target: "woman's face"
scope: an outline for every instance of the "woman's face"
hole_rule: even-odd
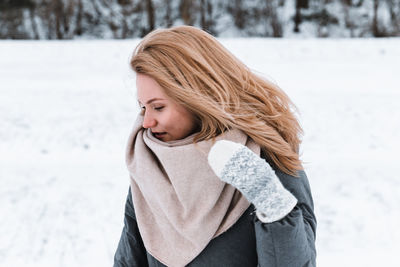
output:
[[[185,108],[174,101],[168,96],[164,92],[161,86],[151,77],[143,74],[138,73],[136,77],[137,97],[144,116],[143,124],[143,128],[150,128],[154,136],[160,140],[165,141],[163,142],[182,139],[195,132],[197,127],[194,115]]]

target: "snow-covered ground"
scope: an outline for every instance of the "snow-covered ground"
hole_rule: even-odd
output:
[[[124,203],[129,185],[128,175],[124,163],[125,144],[137,111],[134,76],[129,69],[127,62],[138,40],[117,41],[74,41],[56,42],[0,41],[0,266],[111,266],[123,224]],[[302,151],[314,198],[318,225],[317,234],[318,266],[399,266],[397,253],[400,249],[400,140],[400,39],[358,40],[222,39],[223,44],[253,69],[278,83],[298,106],[305,133]]]

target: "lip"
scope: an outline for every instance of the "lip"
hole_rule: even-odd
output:
[[[153,135],[157,138],[161,138],[166,135],[166,132],[152,132]]]

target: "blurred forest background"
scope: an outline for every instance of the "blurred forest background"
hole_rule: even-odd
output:
[[[0,0],[0,39],[120,39],[141,37],[156,28],[184,24],[197,26],[218,37],[381,37],[400,36],[400,0],[254,0]]]

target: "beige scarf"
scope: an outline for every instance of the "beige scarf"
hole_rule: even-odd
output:
[[[207,155],[213,143],[211,140],[193,143],[194,134],[184,139],[170,142],[164,142],[157,139],[151,134],[150,130],[142,128],[143,116],[139,115],[129,138],[126,158],[130,177],[133,203],[140,233],[147,251],[158,260],[168,266],[185,266],[198,256],[211,240],[230,228],[241,216],[250,204],[239,191],[232,186],[221,181],[213,172],[207,161]],[[238,130],[231,130],[215,138],[218,140],[224,139],[244,144],[257,154],[261,153],[259,146],[242,132]]]

